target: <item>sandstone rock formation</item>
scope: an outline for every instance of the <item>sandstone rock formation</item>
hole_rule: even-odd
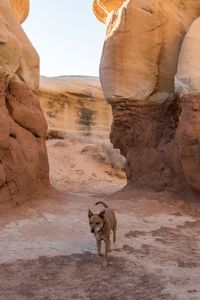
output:
[[[51,78],[41,76],[38,94],[39,100],[48,124],[48,138],[61,138],[69,136],[73,137],[74,136],[91,137],[99,139],[108,139],[112,121],[112,116],[111,107],[107,102],[103,95],[99,80],[97,77],[76,76],[66,76]]]
[[[175,79],[175,86],[176,92],[180,95],[192,91],[200,91],[200,17],[193,22],[188,31],[184,39],[181,49],[179,57],[177,72]]]
[[[119,148],[127,160],[126,169],[128,185],[159,190],[170,189],[177,191],[188,190],[195,190],[200,191],[199,160],[199,125],[198,116],[199,112],[198,95],[183,96],[183,101],[175,94],[174,79],[177,69],[179,55],[184,36],[188,32],[183,45],[188,45],[182,49],[177,77],[178,82],[189,83],[185,79],[191,76],[192,88],[199,89],[199,65],[188,72],[188,64],[194,66],[199,63],[199,43],[194,44],[196,48],[191,46],[191,40],[197,39],[199,24],[198,20],[193,24],[194,30],[188,30],[193,21],[200,16],[200,0],[147,1],[141,0],[126,0],[119,9],[107,13],[106,22],[107,27],[106,38],[103,50],[100,67],[100,78],[105,96],[112,106],[113,114],[113,120],[111,140],[115,148]],[[96,16],[99,11],[94,7]],[[115,1],[104,1],[108,4]],[[93,5],[99,5],[97,0]],[[187,64],[180,63],[191,61]],[[195,56],[190,59],[195,52]]]
[[[35,195],[41,187],[48,187],[48,161],[45,143],[46,129],[46,122],[37,97],[32,89],[36,90],[39,82],[39,60],[38,56],[21,27],[11,8],[9,0],[2,0],[0,3],[0,203],[19,203],[24,201]],[[12,6],[21,23],[27,15],[29,1],[11,1]]]
[[[200,156],[200,33],[200,18],[197,18],[190,27],[184,39],[180,53],[177,72],[175,79],[175,89],[180,98],[182,110],[179,126],[177,132],[176,141],[178,145],[179,154],[185,176],[187,183],[195,189],[199,191],[200,179],[200,162],[199,164]]]
[[[28,16],[29,12],[29,0],[10,0],[10,3],[13,11],[15,15],[20,23],[23,23]]]
[[[120,8],[125,0],[94,0],[93,3],[93,11],[96,17],[103,23],[105,23],[108,15],[110,12],[119,8]]]

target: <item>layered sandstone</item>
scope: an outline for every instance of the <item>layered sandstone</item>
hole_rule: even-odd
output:
[[[113,122],[111,136],[111,140],[114,146],[120,149],[127,161],[126,168],[127,177],[129,185],[145,188],[152,188],[157,190],[172,189],[177,191],[186,190],[200,190],[199,166],[197,160],[199,155],[198,148],[198,139],[199,125],[198,116],[199,110],[197,94],[186,95],[181,99],[175,94],[174,79],[177,72],[177,80],[186,84],[190,81],[193,88],[197,91],[199,87],[199,68],[198,64],[199,58],[199,43],[191,45],[191,41],[197,40],[199,21],[193,23],[194,31],[188,30],[193,22],[200,14],[200,1],[194,0],[150,1],[130,0],[124,2],[121,7],[108,13],[105,21],[107,26],[106,37],[100,65],[100,78],[105,96],[112,106],[113,114]],[[177,68],[181,46],[185,35],[188,31],[184,43],[187,47],[182,48],[178,73]],[[196,68],[188,68],[188,65],[196,66]],[[187,62],[183,66],[182,62]]]
[[[47,125],[37,97],[33,91],[37,89],[39,81],[39,60],[38,55],[23,31],[18,21],[22,22],[27,15],[29,1],[12,1],[11,3],[18,20],[15,16],[8,0],[2,0],[0,3],[0,203],[6,203],[10,202],[14,204],[22,202],[35,195],[42,188],[48,187],[48,163],[45,140]]]
[[[51,78],[41,76],[40,81],[40,86],[38,93],[39,100],[48,124],[48,138],[60,138],[76,136],[89,137],[100,139],[108,139],[112,120],[111,106],[107,102],[103,95],[100,83],[98,77],[76,76],[66,76]]]

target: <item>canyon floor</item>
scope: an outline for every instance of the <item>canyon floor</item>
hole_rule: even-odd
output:
[[[64,299],[119,300],[155,300],[159,299],[200,300],[200,202],[185,200],[175,194],[165,193],[157,193],[125,189],[119,192],[125,185],[125,178],[123,173],[116,164],[120,161],[120,157],[116,156],[114,161],[107,146],[95,145],[78,141],[73,142],[68,140],[60,141],[50,140],[48,144],[48,149],[52,184],[59,192],[53,190],[48,199],[36,199],[21,206],[0,211],[0,300],[50,299],[57,300]],[[102,268],[102,259],[96,255],[96,247],[94,237],[90,234],[87,215],[89,207],[94,213],[102,208],[94,205],[97,200],[105,201],[110,207],[115,209],[118,222],[117,241],[109,255],[109,263],[107,268]]]

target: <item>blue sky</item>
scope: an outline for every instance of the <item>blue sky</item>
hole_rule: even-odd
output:
[[[92,0],[30,0],[30,5],[31,7],[29,16],[22,26],[33,45],[36,49],[40,56],[40,65],[41,75],[51,76],[68,75],[85,75],[98,76],[99,72],[99,65],[106,27],[96,19],[92,11]]]

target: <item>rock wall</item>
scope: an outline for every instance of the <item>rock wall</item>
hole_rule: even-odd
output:
[[[27,5],[28,1],[16,1],[2,0],[0,3],[0,203],[7,203],[18,204],[27,200],[34,196],[41,190],[48,188],[48,163],[45,140],[47,125],[37,97],[34,92],[38,87],[39,79],[39,60],[38,55],[26,36],[18,21],[23,21],[27,14]],[[18,19],[14,16],[14,11]],[[11,3],[14,10],[10,7]]]
[[[143,0],[126,0],[118,9],[110,11],[108,10],[104,21],[107,26],[106,36],[100,66],[100,78],[105,97],[112,106],[113,114],[113,120],[111,138],[114,147],[119,148],[126,158],[126,172],[129,185],[139,187],[161,191],[167,189],[178,191],[195,190],[200,191],[199,162],[199,107],[198,103],[199,73],[198,65],[200,51],[198,42],[193,43],[189,50],[184,45],[191,45],[191,39],[197,40],[199,23],[194,22],[200,14],[200,0],[147,1]],[[191,86],[191,94],[180,93],[180,89],[185,83]],[[188,72],[188,62],[192,53],[196,53],[191,60],[190,74]],[[192,33],[189,29],[192,23],[195,28]],[[176,87],[177,95],[175,91],[174,79],[176,74]],[[98,15],[97,8],[94,13]],[[185,37],[182,49],[181,48],[184,37]],[[184,79],[189,75],[189,80]],[[107,1],[113,4],[115,1]],[[94,4],[99,5],[97,0]]]
[[[179,157],[182,164],[183,170],[187,182],[194,190],[200,191],[200,33],[200,18],[197,18],[190,27],[184,39],[179,56],[177,72],[175,79],[175,89],[177,94],[180,98],[182,109],[182,111],[177,132],[176,140],[177,146],[178,144]]]
[[[107,102],[103,95],[100,83],[98,77],[76,76],[65,76],[54,78],[49,78],[41,76],[40,83],[40,87],[38,91],[38,96],[48,124],[48,138],[60,138],[77,136],[82,137],[91,137],[95,139],[109,139],[109,135],[112,121],[112,116],[111,107]]]

